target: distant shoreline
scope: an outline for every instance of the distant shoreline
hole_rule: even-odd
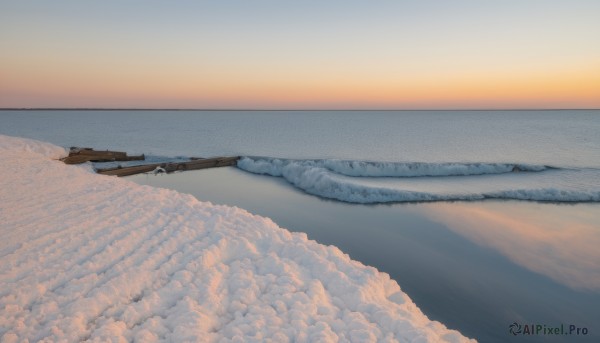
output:
[[[494,109],[488,109],[484,108],[480,109],[265,109],[225,108],[221,109],[201,108],[0,108],[0,111],[213,111],[227,111],[266,112],[278,112],[282,111],[289,112],[312,112],[317,111],[340,112],[354,112],[367,111],[388,112],[409,111],[413,112],[418,111],[437,111],[441,112],[472,111],[557,111],[577,111],[600,110],[600,108],[540,108],[536,109],[520,108]]]

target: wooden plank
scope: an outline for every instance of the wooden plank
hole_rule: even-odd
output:
[[[113,175],[121,177],[126,176],[142,173],[151,172],[161,165],[159,164],[150,164],[148,165],[144,165],[128,167],[119,168],[103,169],[97,170],[97,174],[108,175]]]
[[[107,156],[111,156],[116,158],[119,157],[125,158],[128,155],[124,152],[112,151],[106,151],[84,150],[79,150],[81,151],[72,152],[69,154],[76,155],[95,156],[102,157]]]
[[[60,159],[66,164],[79,164],[84,163],[89,161],[89,156],[72,155],[74,156],[70,156]]]
[[[161,167],[168,173],[177,171],[196,170],[218,167],[235,166],[239,157],[215,157],[217,158],[197,159],[186,162],[178,162],[157,164],[153,164],[137,166],[116,168],[96,170],[100,174],[106,175],[127,176],[142,173],[150,172],[156,169],[156,167]]]
[[[192,157],[188,162],[178,162],[149,164],[126,167],[109,168],[95,170],[100,174],[107,175],[126,176],[154,171],[158,166],[162,168],[167,172],[204,169],[217,167],[232,166],[236,165],[239,159],[238,155],[233,157],[222,157],[204,158]],[[97,151],[90,148],[82,148],[72,147],[68,156],[60,160],[67,164],[77,164],[90,161],[93,162],[145,160],[145,155],[135,156],[128,156],[127,153],[118,151]]]
[[[68,157],[61,159],[67,164],[78,164],[90,161],[93,162],[101,162],[124,161],[141,160],[145,160],[145,155],[133,156],[127,156],[126,152],[112,151],[96,151],[90,148],[76,148],[72,147]]]
[[[190,170],[195,170],[218,167],[231,166],[235,166],[239,157],[215,157],[217,158],[198,159],[187,162],[173,163],[167,163],[164,167],[167,172],[179,171]]]

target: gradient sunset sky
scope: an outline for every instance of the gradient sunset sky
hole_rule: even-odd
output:
[[[324,109],[600,108],[600,1],[505,0],[501,1],[340,1],[226,0],[204,1],[82,1],[0,1],[0,107],[193,108]]]

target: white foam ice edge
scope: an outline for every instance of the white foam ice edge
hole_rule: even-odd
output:
[[[89,168],[68,166],[52,159],[65,155],[64,149],[31,140],[0,136],[0,156],[3,162],[0,180],[0,260],[0,336],[3,342],[34,341],[215,341],[327,342],[468,341],[460,333],[428,319],[388,275],[351,259],[335,247],[322,245],[307,239],[307,235],[283,230],[267,218],[253,215],[240,208],[213,205],[174,191],[138,185],[123,179],[93,174]]]
[[[353,162],[333,160],[293,160],[243,157],[237,163],[238,168],[253,173],[282,177],[296,187],[310,194],[326,198],[353,203],[419,202],[424,201],[472,200],[493,199],[507,199],[564,202],[600,202],[600,192],[591,190],[587,191],[558,189],[554,188],[528,189],[510,189],[492,192],[472,193],[437,193],[413,191],[364,185],[336,175],[340,174],[348,176],[392,176],[395,172],[395,176],[432,176],[436,173],[443,176],[493,174],[512,172],[516,166],[521,171],[541,171],[552,167],[531,165],[513,164],[466,164],[444,163],[446,164]],[[359,167],[346,167],[351,165],[356,165]]]
[[[537,172],[557,168],[542,165],[507,163],[435,163],[413,162],[386,162],[341,160],[335,159],[311,160],[299,160],[262,157],[243,157],[240,161],[241,168],[252,172],[277,176],[282,176],[285,168],[299,167],[304,168],[323,168],[335,173],[342,175],[356,177],[412,177],[435,176],[460,176],[509,173],[514,171]]]

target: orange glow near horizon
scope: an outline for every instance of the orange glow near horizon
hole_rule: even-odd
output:
[[[31,74],[3,72],[0,92],[8,96],[1,97],[1,107],[55,107],[111,107],[238,108],[371,108],[375,109],[398,108],[499,108],[600,108],[600,66],[594,70],[590,69],[556,71],[552,73],[536,72],[519,75],[504,74],[458,75],[434,78],[409,79],[395,78],[370,79],[352,75],[319,79],[307,73],[296,72],[286,77],[249,79],[245,76],[237,77],[202,76],[186,77],[179,72],[168,75],[157,73],[122,73],[129,76],[120,80],[117,70],[111,75],[70,71]]]

